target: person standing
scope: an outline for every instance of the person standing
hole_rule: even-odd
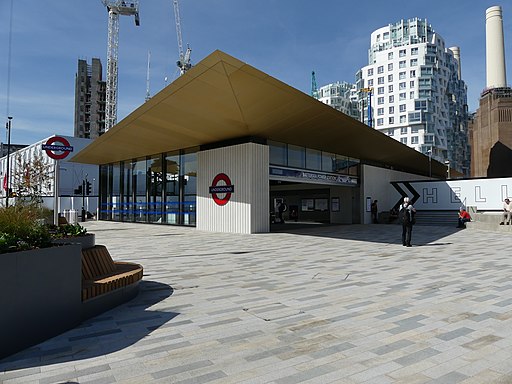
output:
[[[372,223],[377,224],[378,222],[378,205],[377,207],[378,200],[374,200],[371,205],[371,215]]]
[[[505,224],[510,225],[512,217],[512,204],[508,198],[507,197],[504,201],[503,208],[503,219],[501,223],[500,221],[500,225],[504,225]]]
[[[402,242],[403,246],[411,247],[412,228],[415,223],[415,217],[416,210],[413,205],[409,203],[409,198],[405,197],[400,209],[399,214],[399,220],[402,225]]]
[[[283,214],[287,209],[287,206],[284,200],[283,200],[279,202],[277,207],[278,211],[278,215],[279,223],[285,224],[283,223],[285,223],[284,219]]]

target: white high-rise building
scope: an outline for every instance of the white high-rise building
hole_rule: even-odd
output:
[[[469,176],[470,149],[468,143],[467,87],[461,78],[460,51],[458,47],[446,47],[443,38],[433,30],[426,20],[414,18],[386,26],[371,33],[371,46],[369,50],[369,64],[356,73],[356,84],[358,89],[371,88],[371,126],[409,146],[442,162],[449,163],[451,168]],[[365,121],[368,125],[368,114],[366,105],[368,98],[366,92],[360,92],[360,107]]]
[[[347,82],[339,82],[328,84],[319,88],[318,93],[318,100],[358,120],[360,120],[358,109],[357,90],[355,84],[351,84]]]

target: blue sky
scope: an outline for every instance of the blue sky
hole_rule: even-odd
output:
[[[353,82],[356,71],[367,64],[370,35],[374,30],[393,22],[414,17],[425,18],[444,39],[447,45],[461,47],[462,75],[468,87],[468,103],[471,111],[476,110],[480,93],[485,86],[485,10],[492,5],[501,5],[503,9],[507,65],[507,74],[511,77],[512,3],[508,0],[501,3],[483,0],[455,1],[424,1],[368,0],[364,3],[339,0],[180,0],[183,41],[192,48],[192,63],[197,62],[216,49],[220,49],[298,89],[309,94],[311,86],[311,71],[315,69],[318,86],[339,80]],[[23,0],[0,0],[0,126],[4,126],[8,114],[13,116],[11,142],[29,144],[54,134],[73,135],[74,103],[74,81],[78,59],[100,58],[106,72],[107,30],[107,13],[100,0],[57,0],[45,1]],[[120,21],[118,122],[145,101],[147,54],[151,50],[150,90],[153,95],[165,86],[165,78],[173,79],[176,75],[175,63],[178,55],[172,0],[140,0],[141,25],[136,27],[132,18],[122,16]],[[10,92],[7,92],[8,68],[9,25],[12,2],[13,16]],[[0,129],[0,140],[6,142],[5,129]]]

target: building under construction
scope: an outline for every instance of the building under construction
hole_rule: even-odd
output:
[[[105,116],[106,94],[106,83],[102,78],[102,65],[100,59],[94,57],[90,66],[86,60],[78,60],[78,68],[75,81],[75,105],[74,128],[74,136],[82,138],[96,138],[105,132]]]
[[[507,177],[512,176],[512,169],[510,165],[512,161],[512,90],[507,84],[506,78],[504,41],[502,15],[501,7],[495,6],[487,9],[486,14],[486,89],[481,93],[480,105],[469,124],[472,151],[471,156],[471,177]]]

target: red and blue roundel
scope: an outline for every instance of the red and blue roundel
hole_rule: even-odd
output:
[[[227,175],[223,173],[219,173],[214,177],[212,184],[209,188],[209,193],[211,194],[214,201],[217,205],[222,206],[227,204],[231,197],[231,195],[234,191],[234,187],[231,183],[230,179]],[[219,198],[218,194],[224,194],[224,198]],[[222,180],[223,184],[219,184]]]

